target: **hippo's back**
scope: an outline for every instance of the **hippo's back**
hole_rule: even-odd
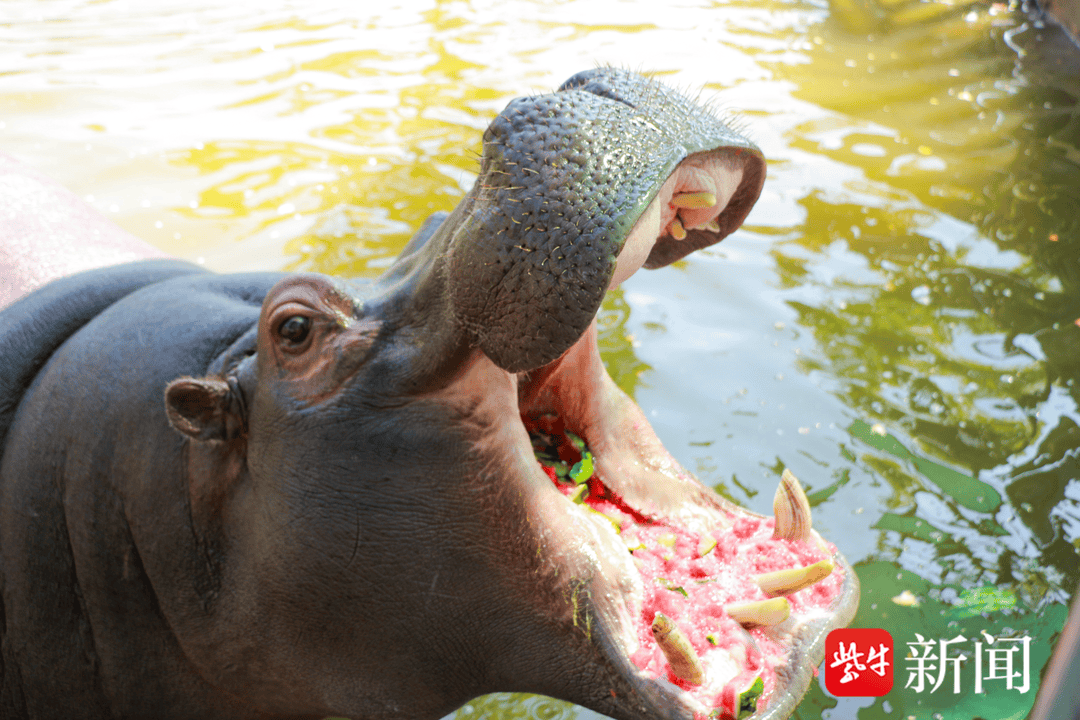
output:
[[[78,707],[82,718],[148,717],[184,719],[191,717],[262,718],[206,682],[185,655],[166,618],[151,575],[161,567],[147,565],[160,546],[172,543],[185,548],[193,539],[182,458],[183,438],[168,426],[163,399],[164,386],[175,377],[210,373],[214,364],[245,353],[257,325],[263,298],[283,273],[215,274],[179,260],[154,260],[93,270],[51,282],[0,312],[0,718],[62,718]],[[169,553],[172,565],[203,569],[214,553]],[[136,534],[154,528],[149,548],[137,545]]]
[[[0,459],[3,455],[6,436],[22,396],[36,375],[59,346],[80,328],[118,300],[145,286],[182,275],[205,272],[201,267],[182,261],[169,259],[144,261],[93,270],[57,280],[25,296],[0,312]]]

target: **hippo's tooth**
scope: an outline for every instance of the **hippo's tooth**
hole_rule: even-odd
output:
[[[825,578],[832,572],[834,565],[831,559],[825,559],[808,566],[792,568],[758,575],[754,576],[755,581],[764,592],[771,596],[789,595],[807,587]]]
[[[584,483],[583,484],[577,485],[571,493],[567,496],[574,504],[583,504],[588,494],[588,485]]]
[[[652,623],[651,630],[656,641],[667,659],[673,674],[683,680],[693,685],[701,685],[704,679],[704,675],[701,663],[689,640],[683,631],[669,618],[661,613],[657,612]]]
[[[718,220],[715,218],[706,223],[704,226],[705,229],[713,233],[720,233],[720,228]]]
[[[687,233],[680,221],[678,217],[677,217],[672,220],[670,228],[670,235],[676,240],[681,241],[687,237]]]
[[[743,625],[760,626],[769,626],[779,624],[788,618],[790,614],[790,605],[785,597],[775,597],[767,600],[736,602],[724,606],[724,611],[733,619]]]
[[[688,192],[674,194],[670,202],[672,206],[680,208],[691,209],[701,209],[713,207],[717,205],[717,199],[715,193],[705,192]]]
[[[773,538],[808,542],[811,536],[811,509],[806,495],[799,482],[790,470],[785,469],[774,498],[775,524]]]

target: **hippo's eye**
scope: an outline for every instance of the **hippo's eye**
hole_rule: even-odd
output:
[[[310,318],[302,315],[292,315],[282,322],[278,328],[278,335],[288,343],[292,345],[299,345],[305,342],[310,332],[312,323]]]

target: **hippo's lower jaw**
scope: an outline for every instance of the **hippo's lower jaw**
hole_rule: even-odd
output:
[[[858,604],[858,579],[846,561],[810,527],[810,509],[799,483],[787,472],[776,495],[776,522],[735,506],[702,485],[665,450],[638,406],[615,385],[600,362],[595,321],[581,338],[561,359],[536,371],[518,375],[521,430],[531,434],[532,448],[517,431],[517,453],[528,454],[540,443],[548,454],[534,470],[548,473],[546,507],[537,510],[548,530],[542,555],[566,562],[566,594],[572,597],[570,623],[599,636],[611,663],[626,674],[635,697],[627,698],[638,710],[628,712],[614,696],[594,708],[617,717],[725,717],[786,718],[801,699],[823,654],[826,633],[851,621]],[[657,624],[667,618],[676,626],[670,637],[657,637]],[[588,459],[565,471],[580,456]],[[580,436],[579,449],[567,447]]]

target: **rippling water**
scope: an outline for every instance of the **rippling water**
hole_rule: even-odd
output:
[[[916,637],[1032,636],[1031,679],[1035,686],[1080,577],[1080,83],[1077,67],[1047,56],[1035,36],[1049,33],[1014,6],[965,1],[845,0],[657,4],[653,2],[382,2],[377,14],[327,0],[208,3],[203,0],[6,0],[0,7],[0,148],[59,179],[121,225],[162,248],[220,270],[306,268],[355,276],[380,273],[427,214],[452,208],[475,178],[480,132],[512,96],[550,90],[575,71],[605,63],[648,69],[734,113],[771,162],[765,191],[742,231],[670,269],[639,273],[606,301],[601,319],[605,356],[613,376],[642,404],[667,447],[704,481],[751,509],[767,513],[780,469],[790,466],[810,489],[817,525],[855,563],[865,590],[856,626],[889,628],[898,645],[897,687],[884,699],[836,700],[814,686],[796,716],[859,718],[1023,717],[1034,698],[991,683],[977,696],[969,662],[960,693],[905,690],[904,645]],[[543,698],[498,694],[472,702],[457,717],[591,717],[590,712]]]

